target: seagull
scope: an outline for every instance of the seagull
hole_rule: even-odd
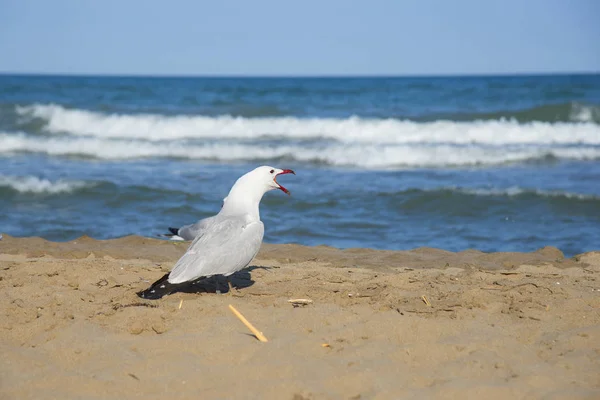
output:
[[[277,176],[285,174],[296,174],[291,169],[280,169],[268,166],[260,166],[242,176],[235,182],[217,215],[200,221],[203,228],[194,239],[186,252],[177,262],[171,271],[155,282],[147,289],[136,293],[140,297],[146,299],[159,299],[164,296],[175,292],[184,286],[201,278],[221,275],[226,276],[231,293],[230,275],[247,267],[259,251],[264,233],[264,227],[259,214],[259,204],[264,194],[269,191],[278,189],[289,195],[289,191],[277,182]]]

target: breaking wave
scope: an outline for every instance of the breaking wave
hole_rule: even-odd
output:
[[[0,189],[8,189],[20,193],[43,194],[47,194],[70,193],[83,188],[91,186],[88,183],[80,181],[72,181],[62,180],[52,181],[34,176],[8,176],[0,175]]]
[[[285,160],[327,165],[372,168],[460,166],[483,165],[496,165],[521,162],[550,162],[558,159],[589,160],[600,159],[600,146],[587,147],[569,146],[478,146],[474,145],[460,146],[448,144],[431,145],[427,144],[384,145],[331,143],[325,146],[316,144],[274,144],[262,146],[257,144],[229,143],[141,142],[137,141],[94,138],[45,138],[33,137],[22,134],[0,134],[0,153],[37,153],[55,156],[67,156],[113,160],[153,158],[167,158],[201,160],[223,162]]]
[[[253,140],[271,138],[286,139],[333,140],[345,143],[406,144],[417,143],[488,144],[492,145],[537,143],[542,144],[600,144],[600,126],[588,121],[576,123],[560,122],[555,123],[543,122],[520,123],[516,120],[483,120],[464,122],[445,120],[429,122],[419,122],[389,118],[383,119],[353,117],[340,119],[332,118],[308,118],[286,117],[252,118],[225,116],[214,117],[181,115],[170,116],[158,114],[107,114],[79,109],[71,109],[52,104],[45,105],[17,106],[17,113],[24,119],[38,119],[42,121],[44,131],[53,134],[65,134],[88,137],[153,141],[192,139],[232,139]],[[580,111],[579,120],[586,121],[586,111]]]
[[[600,160],[600,125],[588,121],[584,110],[578,118],[586,122],[535,122],[521,123],[516,120],[439,121],[423,122],[396,119],[352,118],[308,118],[286,117],[250,118],[226,116],[205,116],[146,114],[117,114],[67,108],[54,104],[15,107],[19,120],[15,130],[0,133],[0,154],[21,153],[36,153],[49,155],[112,160],[166,158],[229,162],[244,162],[286,160],[315,164],[373,169],[388,169],[410,167],[481,166],[529,162],[551,162],[559,159],[582,160]]]

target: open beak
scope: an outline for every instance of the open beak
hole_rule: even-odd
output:
[[[290,192],[284,187],[277,182],[277,179],[276,181],[277,176],[285,174],[294,174],[295,176],[295,172],[293,170],[289,169],[284,169],[273,178],[274,182],[278,185],[278,188],[288,195],[290,195]]]

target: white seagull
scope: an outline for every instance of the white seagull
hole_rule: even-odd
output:
[[[289,195],[288,190],[277,182],[276,177],[283,174],[296,174],[291,169],[279,169],[268,166],[261,166],[240,177],[234,184],[225,200],[219,213],[212,217],[199,221],[203,223],[202,229],[194,239],[186,252],[177,262],[172,270],[145,290],[137,293],[139,297],[147,299],[159,299],[198,279],[218,275],[228,277],[234,273],[247,267],[259,251],[264,233],[264,227],[259,214],[259,204],[264,194],[271,190],[278,189]],[[228,278],[228,283],[231,290],[231,283]]]

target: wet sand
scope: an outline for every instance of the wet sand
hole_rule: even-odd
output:
[[[265,244],[250,268],[235,274],[233,281],[239,290],[216,295],[213,279],[157,301],[142,300],[134,294],[167,272],[189,245],[133,236],[103,242],[85,237],[66,243],[56,243],[37,238],[13,238],[5,234],[0,243],[0,352],[0,399],[165,399],[231,398],[262,399],[583,399],[600,399],[600,252],[589,252],[566,260],[558,249],[548,247],[532,253],[484,253],[473,250],[457,253],[428,248],[405,251],[385,251]],[[231,303],[270,340],[261,344],[227,308]],[[295,307],[287,300],[297,298],[311,299],[311,304]]]

